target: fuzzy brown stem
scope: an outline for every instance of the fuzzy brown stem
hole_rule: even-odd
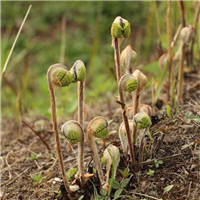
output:
[[[178,101],[181,102],[182,102],[182,98],[183,90],[182,92],[183,78],[183,72],[184,64],[184,60],[185,54],[184,56],[185,52],[185,45],[182,41],[181,52],[180,62],[179,69],[178,84],[178,95],[177,93],[178,97]]]
[[[82,127],[84,131],[84,87],[85,83],[80,81],[78,83],[78,121]]]
[[[179,25],[175,34],[172,41],[171,42],[171,50],[173,53],[173,50],[177,42],[182,28],[182,24],[179,24]]]
[[[152,77],[152,116],[155,116],[156,111],[156,107],[155,96],[155,89],[156,91],[155,87],[154,80]]]
[[[36,131],[26,122],[23,120],[22,119],[22,123],[23,123],[37,135],[47,148],[49,151],[49,153],[51,149],[50,148],[48,144],[42,136]]]
[[[181,10],[181,13],[182,25],[184,28],[186,26],[186,22],[185,9],[184,2],[183,1],[179,1]]]
[[[142,136],[140,145],[139,150],[139,163],[143,161],[143,155],[145,144],[144,145],[145,141],[145,136],[149,129],[150,128],[146,128],[142,134],[144,134]]]
[[[102,141],[103,143],[103,148],[105,151],[106,147],[106,141],[103,137]]]
[[[103,177],[103,173],[101,165],[99,156],[97,150],[96,144],[95,143],[93,134],[91,130],[89,128],[88,133],[88,141],[92,150],[93,154],[94,161],[96,166],[97,172],[98,170],[98,174],[101,186],[103,186],[105,182]]]
[[[84,132],[84,87],[85,83],[79,81],[78,84],[78,121],[82,127],[82,128]],[[78,165],[79,173],[81,177],[81,181],[83,185],[84,183],[84,153],[84,134],[82,134],[82,136],[81,140],[78,144]]]
[[[119,96],[119,100],[122,104],[121,105],[121,109],[123,117],[123,119],[127,135],[128,142],[129,146],[131,159],[132,163],[133,163],[135,159],[134,157],[132,144],[131,139],[129,124],[126,112],[126,107],[124,101],[123,92],[119,84],[120,79],[121,77],[121,73],[120,58],[120,54],[119,43],[118,38],[114,38],[114,54],[116,70],[117,79],[118,87]]]
[[[114,51],[115,51],[114,55],[115,59],[116,73],[117,78],[117,82],[118,84],[121,77],[121,73],[120,58],[120,54],[119,43],[118,38],[115,38],[114,41]]]
[[[61,171],[62,176],[65,188],[68,193],[70,194],[73,192],[70,189],[68,181],[64,168],[63,159],[60,146],[60,141],[59,136],[57,123],[56,110],[56,104],[54,92],[53,86],[51,80],[51,73],[54,68],[50,68],[47,73],[47,77],[48,85],[50,96],[51,107],[51,111],[53,126],[55,141],[56,142],[55,147],[58,158],[59,164]]]
[[[120,84],[118,87],[119,91],[119,95],[120,101],[122,104],[121,103],[121,108],[123,116],[123,119],[127,135],[127,137],[130,153],[132,164],[135,160],[135,158],[133,150],[132,141],[131,137],[129,124],[127,115],[126,111],[126,107],[124,101],[123,92],[120,86]]]
[[[133,122],[134,122],[134,116],[139,112],[140,96],[140,91],[139,93],[138,89],[134,91],[133,96]],[[137,128],[134,124],[134,123],[133,124],[133,143],[135,147],[137,136]]]

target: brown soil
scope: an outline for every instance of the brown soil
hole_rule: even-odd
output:
[[[185,120],[185,116],[186,112],[191,111],[193,115],[200,117],[200,106],[199,77],[193,78],[189,73],[185,78],[190,82],[192,78],[194,84],[187,84],[187,90],[185,94],[184,104],[180,105],[178,114],[173,109],[171,118],[166,117],[163,110],[158,111],[159,120],[155,121],[155,125],[150,128],[154,141],[160,139],[164,136],[163,142],[156,147],[155,143],[148,138],[146,148],[148,153],[145,156],[144,162],[126,166],[130,168],[131,177],[130,182],[123,192],[124,198],[120,199],[143,199],[184,200],[200,200],[200,124],[192,120],[189,124]],[[14,124],[9,120],[2,120],[1,143],[1,199],[17,200],[34,200],[39,199],[43,200],[62,199],[62,195],[58,193],[62,182],[57,159],[55,155],[54,144],[55,145],[51,122],[43,117],[36,117],[32,120],[25,116],[24,120],[45,139],[51,149],[50,152],[39,138],[30,128],[23,124],[22,130],[21,134],[14,132]],[[117,133],[118,128],[122,120],[120,110],[113,99],[110,103],[106,103],[100,107],[96,105],[87,106],[87,111],[86,128],[89,120],[96,116],[101,115],[114,120],[110,126],[110,130],[111,134],[106,142],[113,142],[121,148]],[[77,163],[75,155],[78,147],[74,146],[74,150],[70,149],[68,143],[62,139],[62,149],[66,170],[77,167]],[[85,150],[85,165],[87,171],[90,162],[92,164],[92,155],[86,141]],[[30,175],[41,173],[42,172],[43,181],[38,185],[34,185]],[[119,168],[123,170],[127,164],[122,156]],[[155,159],[164,161],[157,169],[155,166]],[[173,188],[168,192],[164,192],[164,188],[173,184]],[[123,179],[118,170],[116,179],[119,181]],[[155,171],[153,176],[148,176],[149,168]],[[39,156],[35,161],[30,159],[31,154]],[[102,156],[103,150],[101,143],[98,147]],[[61,179],[55,181],[56,177]]]

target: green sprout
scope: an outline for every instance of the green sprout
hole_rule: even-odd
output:
[[[42,155],[40,154],[35,154],[31,153],[30,157],[27,158],[27,160],[32,161],[36,160]]]
[[[160,168],[158,167],[164,163],[162,162],[164,161],[160,160],[155,159],[154,162],[156,168]]]
[[[149,172],[147,173],[150,177],[154,176],[155,171],[150,169],[149,168]]]
[[[42,172],[41,172],[38,174],[31,175],[31,179],[35,182],[33,184],[37,187],[39,187],[39,185],[42,181],[44,178],[43,176],[42,178]]]

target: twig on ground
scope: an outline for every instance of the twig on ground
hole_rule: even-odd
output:
[[[44,144],[50,152],[51,149],[48,144],[40,134],[36,131],[28,124],[23,120],[21,121],[36,134]]]
[[[133,163],[133,167],[136,166],[141,166],[153,164],[155,161],[156,160],[162,160],[163,161],[170,160],[177,157],[181,156],[183,154],[176,154],[174,155],[161,158],[157,158],[149,161],[142,162],[134,164]]]
[[[172,172],[168,172],[167,174],[175,175],[182,178],[184,181],[185,184],[186,182],[186,181],[184,177],[179,174]],[[175,180],[172,181],[175,182]]]
[[[19,177],[31,168],[29,167],[27,168],[21,173],[10,181],[9,181],[2,183],[1,187],[4,185],[8,186],[9,185],[12,183]]]
[[[10,154],[11,152],[12,154],[12,151],[10,152],[6,155],[5,162],[8,167],[9,171],[8,169],[9,175],[9,179],[13,178],[12,177],[12,175],[10,171],[12,170],[12,169],[9,163],[8,162],[8,158]]]
[[[144,194],[135,192],[131,192],[131,194],[133,194],[146,197],[151,199],[158,200],[161,198],[158,198]]]

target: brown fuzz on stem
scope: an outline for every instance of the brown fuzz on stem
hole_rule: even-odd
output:
[[[84,131],[84,90],[85,86],[86,70],[84,63],[80,60],[77,60],[74,64],[70,71],[73,76],[72,78],[72,82],[78,82],[78,90],[77,88],[78,96],[78,120]],[[81,141],[78,144],[78,149],[80,162],[83,168],[83,160],[84,154],[83,156],[84,146],[84,134],[81,136],[83,137]],[[83,174],[84,176],[83,172],[81,176],[82,178],[82,179],[81,183],[84,184],[84,179]]]
[[[137,58],[137,53],[134,51],[132,49],[130,45],[128,45],[122,52],[120,58],[121,66],[125,68],[126,72],[126,73],[130,73],[132,74],[133,67],[136,62]]]
[[[109,186],[109,181],[112,167],[114,167],[114,171],[113,178],[115,179],[117,169],[119,164],[120,158],[120,152],[118,148],[118,147],[115,146],[111,144],[105,149],[103,156],[101,160],[104,165],[106,165],[106,182],[103,187],[106,188]],[[113,162],[114,160],[114,164]]]
[[[66,137],[69,142],[69,143],[74,144],[78,143],[79,146],[83,143],[84,137],[84,132],[82,126],[78,122],[74,120],[71,120],[62,125],[61,130],[62,134]],[[81,184],[83,185],[85,181],[84,180],[84,161],[83,163],[84,158],[83,149],[79,147],[78,149],[78,156],[77,160],[78,164],[78,173],[80,177]]]
[[[47,79],[50,96],[51,107],[51,111],[53,126],[54,133],[56,145],[55,146],[56,151],[58,158],[59,164],[61,171],[62,176],[65,188],[68,193],[68,194],[72,194],[65,171],[64,167],[62,154],[61,152],[59,135],[58,130],[56,112],[56,103],[55,99],[54,90],[53,86],[60,86],[60,87],[69,85],[71,82],[70,78],[66,75],[68,75],[68,71],[67,67],[61,64],[55,64],[50,67],[47,72]],[[66,81],[65,78],[65,77],[67,77]]]
[[[120,88],[119,82],[121,77],[120,55],[120,39],[123,38],[128,38],[130,34],[130,25],[128,21],[120,17],[117,17],[114,21],[111,28],[112,44],[114,45],[112,45],[114,49],[114,61],[115,59],[116,72],[118,87],[119,98],[118,101],[121,102],[121,109],[123,117],[123,120],[126,128],[127,136],[129,144],[131,158],[132,164],[134,161],[134,157],[131,140],[130,131],[127,114],[126,113],[126,107],[124,101],[123,92]]]
[[[102,187],[105,183],[103,173],[100,160],[97,149],[95,142],[94,137],[101,138],[105,138],[107,137],[109,133],[108,128],[108,123],[106,119],[103,117],[99,116],[97,117],[96,117],[92,120],[89,122],[87,130],[87,138],[92,151],[95,164],[96,168],[98,172],[98,174],[100,181]]]
[[[194,35],[194,30],[193,26],[189,25],[183,28],[182,29],[180,33],[181,41],[181,47],[180,60],[179,69],[178,82],[177,97],[180,104],[182,102],[183,88],[182,89],[183,85],[183,71],[184,67],[185,53],[185,49],[187,44],[193,39]]]
[[[141,72],[139,70],[135,70],[133,74],[133,76],[137,79],[139,84],[138,89],[135,90],[133,94],[133,118],[140,110],[140,92],[142,91],[146,84],[147,80],[146,76]],[[136,142],[137,132],[137,128],[134,124],[133,127],[133,143],[135,146]]]

